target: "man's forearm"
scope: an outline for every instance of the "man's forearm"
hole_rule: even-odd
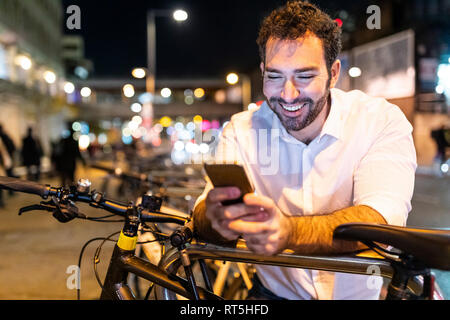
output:
[[[342,224],[356,222],[385,224],[387,223],[381,214],[370,207],[366,206],[355,206],[340,210],[327,215],[319,215],[295,217],[288,217],[292,223],[292,232],[289,238],[288,248],[299,254],[326,254],[350,252],[366,248],[362,243],[358,242],[333,239],[333,232],[336,227]]]
[[[235,247],[237,239],[231,241],[224,238],[217,232],[211,227],[211,223],[206,216],[206,210],[205,201],[203,200],[196,205],[193,212],[194,229],[198,237],[202,240],[216,244],[226,246],[230,246]]]

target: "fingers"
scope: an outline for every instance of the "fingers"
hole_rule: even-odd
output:
[[[232,236],[236,237],[240,235],[240,232],[230,227],[231,223],[237,219],[248,219],[245,221],[263,221],[267,218],[267,214],[265,212],[261,212],[259,207],[250,207],[243,204],[236,204],[238,205],[226,206],[226,207],[217,205],[209,208],[206,213],[207,217],[211,222],[212,227],[217,231],[223,236],[226,233]]]
[[[267,221],[270,217],[270,216],[266,211],[262,210],[262,211],[260,210],[260,211],[254,214],[250,214],[242,217],[240,218],[244,221],[251,222],[262,222]],[[262,208],[258,208],[260,209]]]
[[[261,207],[265,209],[269,210],[273,209],[274,205],[274,204],[273,200],[267,197],[259,195],[253,194],[246,194],[243,199],[244,203],[249,206],[254,206]]]
[[[228,222],[228,228],[239,234],[245,234],[249,235],[264,234],[267,236],[267,233],[271,233],[276,231],[277,230],[273,229],[271,225],[263,221],[264,222],[245,221],[241,219],[235,219]]]
[[[247,216],[252,215],[260,214],[261,212],[260,207],[250,206],[248,206],[244,204],[235,204],[237,205],[232,205],[224,207],[223,216],[227,219],[236,219]]]
[[[284,247],[279,245],[281,239],[279,234],[276,232],[269,235],[270,236],[264,235],[244,235],[243,237],[246,242],[246,245],[248,249],[258,254],[269,256],[283,252]]]
[[[244,239],[246,241],[246,245],[248,249],[258,254],[269,256],[272,255],[279,253],[282,251],[277,247],[275,243],[267,242],[267,239],[264,239],[257,236],[253,236],[246,238],[245,236]]]
[[[277,231],[277,229],[274,224],[269,222],[276,214],[276,208],[272,199],[266,197],[249,194],[245,195],[243,203],[226,206],[223,206],[221,203],[226,200],[236,199],[240,197],[240,190],[235,187],[224,187],[211,189],[206,198],[206,216],[211,222],[211,227],[225,238],[230,239],[236,238],[240,235],[245,235],[246,237],[259,235],[267,240],[267,237]],[[259,244],[253,244],[256,246],[262,246]]]
[[[230,230],[227,228],[216,226],[214,229],[224,238],[228,240],[233,240],[237,239],[240,235],[240,234],[233,232],[235,231]]]
[[[223,201],[236,199],[240,197],[240,192],[239,188],[235,187],[224,187],[220,188],[215,188],[209,191],[208,194],[206,198],[206,204],[209,205],[218,204]]]

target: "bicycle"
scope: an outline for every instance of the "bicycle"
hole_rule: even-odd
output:
[[[155,284],[166,287],[180,295],[192,299],[208,298],[209,299],[220,300],[221,298],[202,288],[196,286],[189,259],[183,250],[189,234],[190,227],[186,226],[168,235],[160,233],[156,230],[149,230],[157,236],[158,241],[170,241],[175,247],[179,248],[180,253],[184,258],[187,279],[170,276],[155,265],[134,255],[137,242],[137,234],[139,226],[147,222],[160,223],[173,223],[183,226],[187,223],[188,219],[159,211],[162,202],[161,198],[153,196],[144,196],[142,203],[138,205],[133,203],[125,204],[105,198],[103,194],[94,190],[90,192],[90,184],[88,180],[81,179],[77,186],[72,186],[68,188],[58,187],[53,187],[29,181],[6,177],[0,177],[0,188],[20,192],[37,195],[46,200],[36,204],[24,207],[19,210],[19,215],[29,211],[39,210],[52,212],[54,217],[60,222],[66,223],[76,218],[93,221],[113,221],[107,219],[113,216],[119,216],[125,218],[119,221],[124,222],[119,238],[114,248],[107,272],[102,284],[95,269],[97,280],[102,289],[100,299],[115,299],[122,300],[135,299],[134,295],[127,282],[128,274],[132,273]],[[113,214],[101,217],[89,217],[79,211],[75,204],[77,202],[86,203],[93,207],[107,211]],[[102,245],[111,239],[114,234],[104,239]],[[96,251],[96,257],[100,253],[101,247]]]
[[[259,264],[357,274],[369,275],[368,270],[379,270],[379,276],[389,279],[386,300],[443,300],[443,295],[435,283],[435,279],[429,269],[450,270],[450,230],[424,229],[401,227],[363,223],[347,223],[337,227],[334,232],[334,237],[338,239],[363,242],[369,249],[347,255],[321,256],[298,255],[290,253],[283,253],[269,257],[256,254],[248,250],[243,242],[238,242],[237,248],[227,248],[208,243],[193,243],[186,248],[191,261],[209,259]],[[159,266],[169,274],[173,274],[177,272],[181,262],[174,250],[170,250],[161,260]],[[157,294],[164,299],[171,300],[176,298],[169,288],[157,287]],[[377,243],[385,244],[394,247],[401,251],[389,251],[381,247]]]
[[[382,225],[355,223],[344,224],[335,229],[334,236],[338,239],[363,242],[378,255],[369,256],[366,251],[343,256],[306,256],[284,253],[270,257],[258,255],[248,250],[241,241],[236,248],[228,248],[195,240],[192,224],[187,219],[160,212],[161,199],[156,197],[146,197],[140,205],[131,204],[126,205],[103,198],[102,194],[95,191],[90,192],[88,183],[79,183],[77,187],[67,189],[50,187],[27,181],[4,177],[0,177],[0,188],[38,195],[45,199],[52,198],[39,204],[22,208],[18,214],[33,210],[44,210],[53,212],[53,216],[61,222],[67,222],[75,218],[90,220],[99,220],[99,218],[90,218],[79,212],[74,202],[83,202],[126,218],[118,241],[114,249],[104,283],[99,282],[102,288],[100,299],[135,299],[134,295],[127,282],[128,273],[132,273],[154,283],[156,297],[165,300],[176,299],[178,295],[197,300],[202,299],[221,300],[222,298],[213,293],[205,263],[205,259],[261,264],[359,274],[366,274],[369,267],[377,266],[381,276],[390,279],[386,300],[442,299],[439,289],[434,285],[434,278],[429,269],[450,270],[450,230],[419,229]],[[158,266],[139,258],[134,255],[139,224],[147,222],[177,223],[182,226],[170,235],[154,233],[162,239],[169,240],[173,247],[162,258]],[[197,260],[205,283],[205,288],[197,285],[197,280],[192,271],[192,266]],[[377,243],[392,246],[401,251],[387,250],[381,247]],[[185,277],[181,277],[178,272],[181,267]]]
[[[204,191],[198,187],[199,174],[193,170],[187,170],[191,168],[187,166],[183,172],[169,172],[162,170],[154,170],[149,174],[145,174],[108,166],[103,164],[93,163],[91,167],[99,170],[106,171],[109,177],[114,177],[124,182],[132,182],[129,184],[135,186],[135,192],[132,192],[136,198],[136,203],[140,203],[142,194],[153,195],[164,198],[162,199],[170,205],[166,209],[169,213],[184,217],[189,216],[182,211],[175,209],[181,207],[185,210],[189,209],[184,202],[186,193],[190,197],[197,197]],[[251,279],[252,269],[248,270],[242,263],[230,265],[230,263],[219,265],[212,263],[207,263],[208,274],[215,279],[212,282],[212,289],[215,294],[222,295],[226,298],[237,296],[243,291],[251,289]],[[149,242],[156,238],[150,233],[145,233],[139,232],[138,239],[145,243],[136,247],[136,255],[153,263],[158,263],[161,257],[164,253],[165,246],[154,242]],[[142,294],[140,290],[144,287],[139,278],[132,275],[130,280],[133,285],[137,298],[143,298],[145,290]],[[152,224],[155,228],[166,233],[173,232],[176,226],[164,224],[160,225]],[[227,282],[229,274],[233,275],[233,279]],[[148,298],[148,290],[144,297]],[[204,187],[204,180],[201,186]]]
[[[107,172],[101,189],[104,193],[108,188],[108,183],[111,178],[117,178],[120,182],[121,190],[127,190],[127,195],[133,198],[137,198],[146,193],[150,193],[162,197],[166,201],[172,204],[173,207],[180,208],[185,211],[189,211],[193,204],[193,200],[201,194],[205,184],[200,174],[190,167],[186,167],[184,172],[177,172],[165,170],[153,170],[148,174],[137,171],[126,170],[119,167],[113,167],[97,163],[93,163],[89,167]],[[119,195],[125,192],[118,192]]]

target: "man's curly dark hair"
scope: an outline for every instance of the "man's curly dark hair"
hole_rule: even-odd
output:
[[[288,1],[286,5],[275,10],[268,16],[264,20],[260,29],[257,41],[262,62],[265,62],[266,48],[267,41],[272,37],[276,39],[290,40],[294,40],[305,35],[309,31],[322,40],[327,68],[329,72],[341,49],[341,30],[337,23],[327,14],[314,5],[305,1],[293,0],[295,1]]]

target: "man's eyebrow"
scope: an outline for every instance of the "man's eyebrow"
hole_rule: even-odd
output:
[[[319,68],[317,67],[306,67],[304,68],[295,69],[294,72],[295,73],[300,73],[312,71],[319,71]],[[268,72],[277,73],[281,73],[283,72],[279,70],[274,68],[266,68],[265,71]]]

